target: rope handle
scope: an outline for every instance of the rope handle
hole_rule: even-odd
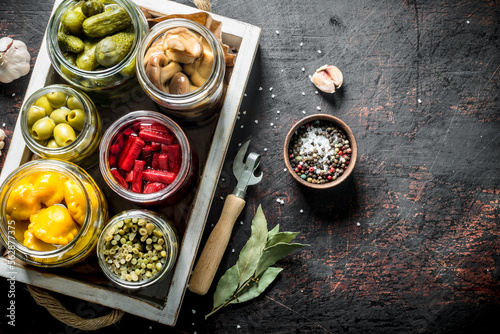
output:
[[[67,309],[61,304],[59,300],[50,294],[46,290],[30,285],[26,287],[37,304],[47,309],[50,314],[58,320],[67,325],[78,329],[88,331],[97,330],[114,324],[121,320],[125,312],[114,308],[109,314],[99,317],[91,319],[82,318]],[[198,9],[209,12],[211,11],[211,4],[210,0],[192,0]]]

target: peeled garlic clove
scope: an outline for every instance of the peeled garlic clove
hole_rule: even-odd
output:
[[[335,93],[336,89],[340,88],[343,82],[343,76],[340,70],[336,66],[330,65],[324,65],[316,70],[316,72],[310,78],[313,83],[317,88],[326,93]]]

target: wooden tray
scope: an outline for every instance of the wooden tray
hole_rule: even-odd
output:
[[[214,19],[222,22],[223,42],[238,50],[238,54],[227,89],[223,107],[217,119],[201,128],[183,128],[192,140],[200,161],[198,171],[199,177],[193,190],[179,204],[161,209],[174,220],[179,228],[182,240],[178,259],[174,270],[171,275],[155,285],[136,291],[123,289],[109,282],[104,276],[98,267],[95,255],[85,263],[72,268],[58,269],[45,269],[28,266],[19,262],[11,263],[5,256],[0,258],[0,276],[9,277],[13,276],[18,281],[127,312],[171,326],[175,325],[187,286],[229,144],[241,102],[258,46],[261,29],[242,22],[217,15],[211,14]],[[37,90],[49,84],[63,82],[51,67],[44,37],[25,97],[25,100]],[[15,169],[32,158],[32,154],[26,146],[21,134],[19,116],[10,147],[0,178],[0,184]],[[105,128],[118,117],[132,110],[157,110],[156,106],[138,87],[134,101],[126,106],[111,109],[99,108]],[[134,0],[135,3],[155,13],[172,14],[186,14],[200,11],[198,9],[165,0]],[[104,182],[98,168],[94,167],[88,171],[106,194],[111,214],[138,206],[117,197]],[[54,10],[62,1],[55,0]],[[0,244],[0,251],[5,252]]]

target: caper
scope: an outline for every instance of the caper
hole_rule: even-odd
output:
[[[53,129],[54,137],[55,140],[58,145],[62,147],[66,146],[72,143],[76,139],[76,135],[75,132],[71,126],[65,123],[60,123]]]
[[[32,130],[31,132],[34,139],[38,140],[42,140],[49,139],[53,134],[56,125],[54,121],[47,117],[43,117],[45,118],[40,119],[33,124]]]
[[[50,104],[48,98],[47,100],[47,96],[44,95],[36,100],[34,104],[36,106],[43,108],[45,111],[45,115],[48,116],[49,116],[54,109]]]
[[[65,105],[66,103],[67,96],[64,92],[60,91],[54,91],[47,94],[46,95],[47,98],[52,108],[56,109],[61,107]]]
[[[65,123],[67,123],[67,117],[70,112],[70,110],[66,108],[60,108],[55,110],[50,114],[50,118],[54,120],[56,124]]]
[[[35,105],[32,105],[29,109],[27,115],[27,126],[31,128],[34,123],[40,119],[45,117],[46,116],[45,111],[43,108]]]
[[[56,143],[55,139],[50,139],[46,145],[47,148],[59,148],[60,146]]]
[[[73,109],[82,109],[84,108],[82,102],[75,96],[69,96],[66,102],[68,108],[72,110]]]

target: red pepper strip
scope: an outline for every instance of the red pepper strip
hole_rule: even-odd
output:
[[[160,143],[152,142],[151,145],[153,151],[155,151],[155,152],[160,150],[161,146],[161,144]]]
[[[132,135],[137,135],[133,128],[126,128],[128,129],[124,130],[123,135],[128,137]]]
[[[127,151],[123,160],[119,165],[119,167],[123,170],[128,172],[131,171],[135,161],[142,151],[142,149],[145,145],[145,143],[141,138],[133,136],[129,137],[132,138],[132,143],[128,151]]]
[[[144,188],[143,193],[153,193],[161,190],[167,187],[167,185],[162,183],[156,182],[147,182]]]
[[[142,156],[145,158],[147,158],[151,156],[153,150],[151,145],[145,145],[142,150]]]
[[[117,182],[123,187],[127,189],[128,189],[128,185],[124,178],[123,177],[117,169],[111,169],[111,172]]]
[[[133,180],[133,176],[134,172],[133,170],[131,171],[126,175],[125,180],[127,183],[131,183]]]
[[[178,173],[179,172],[182,161],[182,159],[180,145],[176,144],[172,144],[174,145],[168,145],[166,148],[166,152],[164,152],[168,155],[169,171],[170,171],[174,173]]]
[[[151,169],[149,169],[142,172],[144,180],[154,182],[159,182],[165,184],[170,184],[174,181],[177,176],[177,174],[172,172],[155,170]]]
[[[134,140],[135,136],[130,136],[127,141],[122,151],[118,160],[118,165],[121,165],[131,146]]]
[[[151,166],[151,168],[155,169],[159,169],[159,159],[160,153],[154,153],[153,156]]]
[[[135,160],[135,162],[133,170],[133,177],[131,190],[134,192],[138,193],[142,193],[143,172],[145,164],[145,161],[141,160]]]
[[[147,131],[151,131],[160,132],[165,134],[169,134],[170,133],[168,129],[164,126],[158,123],[143,123],[145,122],[141,123],[138,130],[141,131],[145,130]]]
[[[166,134],[158,132],[143,130],[142,129],[139,133],[139,137],[144,140],[146,141],[155,142],[163,144],[171,144],[174,137],[173,135]]]
[[[109,155],[109,158],[108,159],[110,167],[115,167],[117,162],[117,159],[115,155]]]
[[[158,169],[161,170],[165,171],[169,171],[168,166],[168,155],[164,154],[159,154],[158,159],[159,160],[159,164]]]

